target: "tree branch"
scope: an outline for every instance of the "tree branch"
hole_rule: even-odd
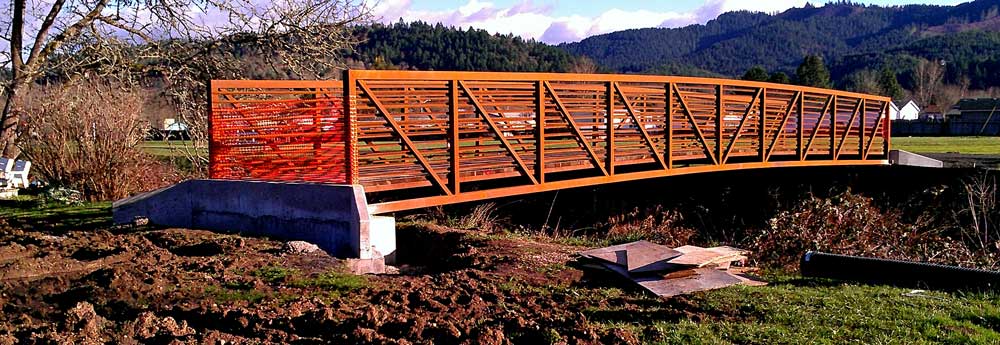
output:
[[[40,51],[38,55],[32,55],[26,65],[30,68],[37,61],[39,56],[47,57],[66,42],[77,37],[83,29],[91,25],[96,18],[100,16],[100,14],[109,2],[109,0],[100,0],[91,11],[85,15],[78,21],[65,29],[46,44]]]
[[[18,79],[18,71],[23,67],[24,63],[21,54],[23,47],[24,8],[26,0],[13,0],[13,8],[14,6],[12,22],[10,44],[11,52],[12,68],[14,75],[14,79]]]
[[[35,39],[31,52],[28,56],[28,64],[35,60],[37,55],[42,47],[50,29],[53,25],[56,18],[65,3],[65,0],[56,0],[53,4],[41,25]]]

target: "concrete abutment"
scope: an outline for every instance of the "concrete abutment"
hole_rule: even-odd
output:
[[[392,264],[395,257],[396,246],[395,221],[393,217],[371,215],[368,210],[364,189],[359,185],[342,185],[255,181],[197,179],[186,181],[154,191],[117,201],[113,205],[113,219],[115,224],[127,224],[145,218],[149,223],[160,226],[197,229],[273,237],[285,240],[300,240],[313,243],[333,256],[346,258],[352,271],[359,273],[382,273],[387,263]]]

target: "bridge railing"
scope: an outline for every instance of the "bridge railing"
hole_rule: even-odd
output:
[[[660,76],[585,74],[460,72],[374,71],[350,70],[340,82],[277,82],[213,83],[213,110],[213,177],[283,179],[361,184],[381,202],[372,207],[379,213],[502,196],[687,173],[776,166],[884,164],[889,147],[888,98],[832,90],[733,80]],[[259,114],[275,110],[274,102],[264,102],[264,112],[231,98],[269,93],[266,99],[292,98],[286,108],[277,107],[277,120]],[[242,169],[249,160],[289,172],[276,176],[263,176],[263,171]],[[270,137],[288,129],[289,142],[276,142]],[[267,120],[254,124],[250,132],[238,128],[262,116]],[[224,122],[229,134],[216,138]],[[236,95],[234,85],[250,89]],[[324,113],[315,121],[307,118],[318,113]]]
[[[344,125],[343,108],[343,84],[338,81],[301,81],[213,80],[210,85],[209,141],[210,177],[221,179],[245,179],[342,183],[350,183],[347,152],[348,132]]]

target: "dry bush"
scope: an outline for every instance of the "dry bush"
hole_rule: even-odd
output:
[[[631,212],[618,216],[611,217],[607,222],[599,227],[606,229],[606,235],[609,241],[615,243],[629,242],[639,240],[646,240],[668,246],[675,247],[690,244],[695,241],[699,231],[679,225],[683,220],[681,213],[675,210],[666,210],[661,204],[654,207],[641,209],[636,208]]]
[[[794,269],[806,250],[815,250],[840,254],[937,262],[970,266],[992,265],[986,257],[974,255],[972,250],[960,240],[946,237],[943,230],[924,224],[908,224],[902,221],[900,210],[882,210],[874,205],[872,199],[848,191],[830,198],[812,198],[805,200],[793,210],[781,212],[769,221],[771,226],[747,245],[761,265]]]
[[[1000,229],[996,229],[1000,224],[1000,211],[997,207],[998,188],[995,178],[985,173],[969,178],[963,182],[965,201],[964,209],[960,210],[959,214],[968,216],[968,226],[961,226],[964,241],[979,250],[995,250],[1000,249]]]
[[[140,92],[125,89],[111,82],[73,80],[63,84],[41,87],[29,93],[30,97],[23,102],[24,106],[20,111],[26,115],[19,145],[23,153],[23,158],[32,161],[32,174],[51,185],[79,190],[88,200],[105,200],[123,198],[132,193],[153,189],[178,179],[177,173],[172,169],[155,161],[138,146],[145,137],[146,124],[140,119],[144,100]]]

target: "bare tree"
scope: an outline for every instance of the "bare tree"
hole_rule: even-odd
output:
[[[353,46],[352,25],[366,22],[370,16],[369,8],[360,0],[189,0],[11,0],[0,16],[0,47],[7,49],[0,54],[0,66],[9,70],[9,76],[2,80],[3,111],[0,115],[0,144],[4,156],[16,156],[20,151],[16,146],[19,119],[32,115],[17,111],[20,92],[43,77],[72,73],[92,73],[132,80],[153,76],[162,81],[165,92],[195,132],[203,128],[205,83],[212,78],[238,78],[246,74],[239,61],[243,56],[255,54],[266,61],[275,70],[306,77],[331,78],[344,61],[338,55]]]
[[[921,106],[926,106],[934,103],[936,94],[938,93],[943,81],[944,69],[940,63],[924,59],[920,59],[917,64],[915,71],[914,97]]]
[[[579,57],[574,63],[571,67],[569,72],[576,73],[598,73],[599,67],[592,59],[585,57]]]
[[[849,82],[848,89],[855,92],[871,94],[877,94],[881,93],[879,82],[879,76],[877,72],[869,69],[864,69],[851,74],[848,79]]]

